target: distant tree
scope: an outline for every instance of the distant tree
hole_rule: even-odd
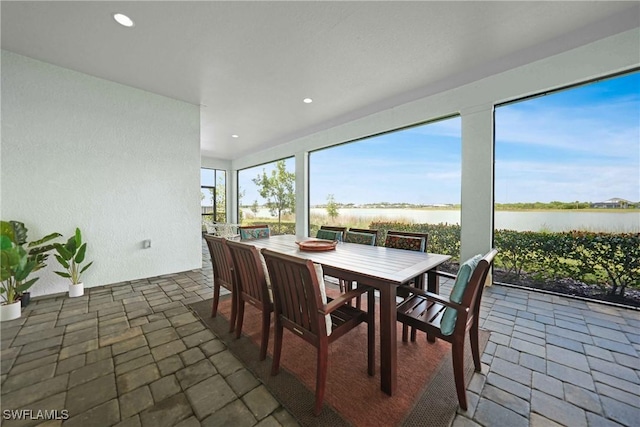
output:
[[[215,188],[209,188],[211,199],[215,199],[215,212],[212,212],[213,216],[213,220],[217,222],[226,222],[226,187],[224,179],[222,176],[219,176]],[[204,199],[204,194],[202,194],[200,199]]]
[[[246,192],[239,186],[238,187],[238,214],[237,212],[238,219],[238,223],[241,224],[243,223],[243,212],[241,208],[242,204],[242,200],[244,197]]]
[[[251,211],[255,214],[257,215],[258,211],[258,207],[259,207],[257,200],[254,200],[254,202],[251,207]]]
[[[290,212],[294,212],[295,208],[295,195],[294,190],[295,178],[295,174],[286,171],[284,159],[276,162],[276,169],[272,171],[269,176],[263,168],[263,173],[252,180],[259,188],[258,191],[261,197],[267,201],[265,204],[273,216],[277,215],[278,219],[278,233],[281,233],[281,223],[282,215]]]
[[[334,195],[330,193],[327,197],[327,199],[326,210],[328,215],[332,221],[336,218],[337,218],[339,214],[338,211],[337,203],[335,202]]]

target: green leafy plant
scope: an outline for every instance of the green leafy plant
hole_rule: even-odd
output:
[[[327,201],[326,208],[327,214],[330,218],[332,222],[333,221],[337,218],[339,214],[338,210],[338,206],[336,202],[333,194],[329,194],[327,197]]]
[[[0,278],[2,281],[2,286],[0,292],[3,296],[6,303],[13,303],[21,293],[25,291],[37,281],[37,278],[26,280],[29,275],[33,272],[35,265],[35,261],[29,261],[27,251],[20,246],[15,244],[2,235],[0,244],[1,250],[1,257]]]
[[[70,279],[71,283],[75,285],[81,282],[81,274],[87,270],[94,262],[90,262],[81,268],[81,264],[84,263],[87,246],[87,244],[82,242],[82,238],[80,229],[76,228],[75,234],[67,240],[66,244],[54,244],[57,254],[54,255],[59,263],[66,271],[55,271],[55,273],[62,277]]]
[[[54,244],[44,244],[62,235],[58,233],[52,233],[36,241],[27,243],[27,229],[22,222],[14,221],[0,221],[0,241],[1,257],[0,280],[2,284],[0,291],[4,298],[5,302],[10,303],[14,302],[36,282],[38,278],[27,280],[30,275],[45,266],[49,251],[53,250]]]

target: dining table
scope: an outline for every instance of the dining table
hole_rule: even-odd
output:
[[[414,281],[420,285],[425,274],[427,275],[427,291],[439,293],[438,277],[435,273],[439,266],[451,258],[449,255],[429,253],[353,243],[338,242],[334,249],[323,251],[312,251],[302,250],[297,243],[317,239],[292,235],[274,235],[267,238],[245,241],[259,248],[266,248],[273,251],[306,259],[322,265],[325,275],[334,277],[372,287],[379,291],[380,331],[380,362],[381,390],[391,396],[397,388],[397,318],[396,303],[397,287]]]

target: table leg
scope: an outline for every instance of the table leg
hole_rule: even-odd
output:
[[[439,275],[435,274],[435,269],[427,272],[427,291],[432,293],[439,294]]]
[[[397,286],[389,285],[381,287],[380,292],[380,354],[381,390],[389,395],[393,395],[397,387],[397,331],[396,326],[397,318],[396,303],[395,298]]]

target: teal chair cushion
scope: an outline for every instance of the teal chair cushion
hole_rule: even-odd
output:
[[[363,233],[347,231],[345,238],[345,242],[349,243],[353,243],[369,245],[374,245],[376,234]]]
[[[316,238],[323,239],[335,241],[342,241],[342,232],[338,231],[321,229],[317,232]]]
[[[456,303],[461,303],[463,295],[474,270],[482,258],[482,255],[478,254],[464,262],[460,267],[450,295],[450,300]],[[450,335],[454,332],[457,315],[457,311],[451,307],[447,307],[442,317],[440,329],[443,335]]]
[[[268,227],[264,228],[256,228],[240,229],[240,234],[241,240],[253,240],[263,238],[267,238],[271,235]]]
[[[387,235],[385,243],[385,247],[425,252],[426,244],[426,239],[423,237],[406,236],[396,235]]]

